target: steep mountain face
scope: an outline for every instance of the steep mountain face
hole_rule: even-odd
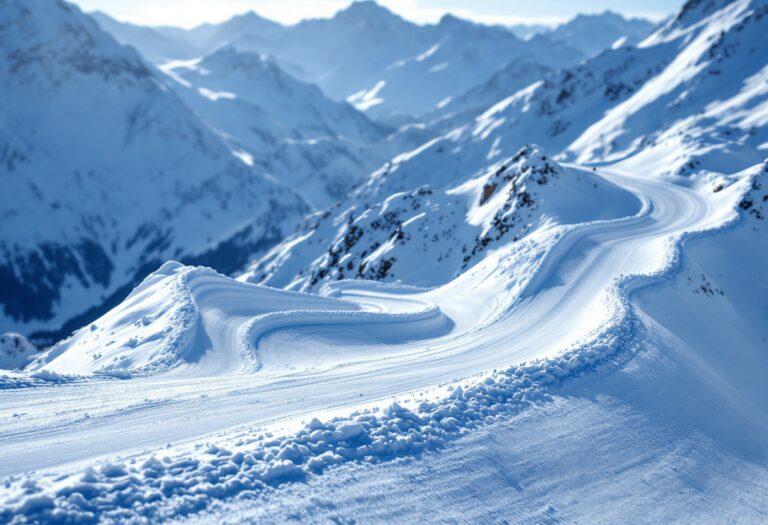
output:
[[[503,28],[482,26],[447,14],[437,25],[416,28],[428,45],[411,54],[404,52],[397,62],[390,63],[378,71],[371,71],[367,79],[361,79],[360,90],[350,96],[348,101],[376,116],[394,113],[419,114],[431,110],[475,86],[480,80],[488,78],[512,61],[521,60],[535,63],[537,68],[546,67],[558,67],[574,63],[581,59],[581,54],[569,47],[543,38],[528,42],[520,40]],[[343,93],[340,89],[328,86],[329,93]]]
[[[544,38],[529,42],[523,41],[504,28],[484,26],[449,16],[444,17],[439,24],[422,26],[408,22],[372,1],[355,2],[329,19],[305,20],[294,26],[284,27],[265,20],[252,13],[235,18],[218,26],[206,25],[189,31],[155,27],[154,33],[174,40],[186,49],[185,57],[193,50],[201,57],[225,46],[272,55],[284,70],[297,78],[319,85],[325,93],[337,100],[347,100],[361,110],[376,118],[401,114],[410,115],[428,112],[442,101],[465,92],[515,59],[525,59],[547,67],[556,67],[576,63],[584,56],[572,47]],[[137,34],[134,45],[150,57],[164,56],[164,51],[152,49],[153,40]],[[115,33],[129,41],[130,28],[122,28]]]
[[[450,98],[439,104],[438,108],[423,117],[433,128],[446,130],[461,126],[509,95],[518,91],[546,77],[552,73],[551,69],[541,65],[537,62],[523,59],[513,61],[493,75],[490,79],[482,82],[460,96]]]
[[[368,173],[385,161],[388,148],[378,149],[374,146],[385,139],[386,130],[370,121],[362,114],[344,102],[335,102],[325,97],[317,87],[296,80],[283,72],[274,61],[254,53],[238,51],[231,47],[226,47],[200,60],[172,62],[161,68],[173,81],[169,83],[202,120],[219,134],[241,158],[293,188],[312,206],[319,209],[335,203]]]
[[[451,179],[479,170],[507,151],[531,140],[564,159],[585,162],[636,159],[638,168],[657,168],[670,174],[684,174],[700,168],[707,159],[737,160],[736,168],[749,166],[761,162],[761,145],[766,142],[765,69],[765,1],[725,1],[713,7],[708,4],[688,3],[679,17],[637,46],[612,49],[575,67],[552,73],[542,80],[497,102],[478,117],[427,143],[374,174],[366,184],[379,195],[410,189],[411,180]],[[715,163],[709,169],[723,168]]]
[[[158,29],[118,21],[102,12],[94,12],[90,14],[102,29],[113,36],[119,43],[132,46],[147,60],[153,62],[164,62],[170,60],[191,59],[197,56],[193,47],[181,40],[164,34]]]
[[[240,279],[291,289],[315,290],[324,283],[347,278],[404,282],[413,285],[430,287],[447,283],[483,259],[486,254],[502,246],[510,246],[538,228],[615,217],[638,208],[639,203],[631,196],[590,173],[565,170],[535,146],[526,146],[513,156],[499,161],[487,171],[470,178],[453,187],[422,186],[410,191],[393,194],[382,201],[371,205],[363,194],[359,194],[353,204],[337,212],[328,212],[309,218],[301,231],[274,249],[247,271]]]
[[[253,171],[240,160],[148,69],[134,51],[120,46],[74,6],[58,0],[5,0],[0,11],[0,152],[0,183],[9,199],[0,199],[0,326],[27,334],[58,329],[68,323],[79,326],[96,315],[99,305],[122,299],[134,282],[171,256],[210,264],[224,271],[234,271],[252,256],[280,239],[294,220],[308,208],[292,191]],[[40,337],[49,340],[60,333]]]
[[[542,80],[498,102],[468,124],[464,124],[406,154],[400,155],[375,172],[339,207],[305,226],[302,234],[282,244],[249,271],[248,278],[303,288],[326,276],[367,277],[377,274],[386,257],[379,260],[373,275],[360,265],[374,251],[398,241],[400,218],[380,234],[363,220],[389,211],[388,197],[398,195],[391,205],[398,209],[428,197],[440,209],[461,209],[455,201],[433,190],[459,188],[471,173],[475,178],[494,169],[505,157],[503,153],[532,138],[562,158],[589,162],[614,161],[634,172],[650,171],[658,175],[676,176],[710,172],[730,173],[762,161],[768,119],[764,54],[766,1],[737,0],[712,6],[693,1],[685,6],[680,16],[638,46],[612,49],[574,68],[552,73]],[[350,241],[367,234],[374,242],[361,245],[360,252],[351,256],[351,268],[341,268]],[[419,188],[425,185],[433,192],[419,196]],[[455,189],[448,192],[455,200]]]
[[[674,54],[666,58],[668,67],[621,103],[609,109],[576,140],[568,148],[568,154],[582,161],[593,159],[614,160],[632,157],[636,163],[651,166],[670,175],[688,176],[704,169],[720,170],[726,166],[744,167],[762,162],[768,134],[768,4],[765,0],[739,0],[730,2],[688,2],[679,15],[642,44],[641,51],[667,50]]]
[[[648,36],[653,30],[655,26],[652,22],[638,18],[626,18],[610,11],[606,11],[600,14],[585,15],[581,14],[568,22],[557,27],[550,32],[545,33],[551,40],[568,45],[582,52],[585,56],[590,57],[614,46],[629,45],[635,45]]]

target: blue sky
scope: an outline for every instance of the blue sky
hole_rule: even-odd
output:
[[[493,23],[543,23],[554,24],[567,19],[580,12],[589,13],[599,12],[609,9],[630,15],[644,16],[659,19],[673,12],[682,5],[683,0],[446,0],[379,0],[382,4],[404,17],[417,22],[434,22],[447,12],[482,22]],[[163,24],[191,27],[203,22],[219,22],[235,14],[253,10],[264,16],[285,23],[294,23],[303,18],[332,16],[335,12],[349,4],[349,0],[75,0],[85,11],[102,10],[119,19],[142,24],[156,25]]]

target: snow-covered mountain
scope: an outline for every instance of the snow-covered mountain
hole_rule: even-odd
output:
[[[353,84],[344,81],[348,76],[344,68],[337,68],[339,81],[334,84],[321,79],[318,83],[334,96],[340,96],[352,87],[354,92],[347,97],[350,102],[376,116],[394,113],[421,114],[447,102],[452,97],[459,95],[475,86],[478,82],[489,77],[512,61],[523,60],[534,62],[540,67],[558,67],[575,63],[583,56],[566,45],[555,43],[544,37],[529,41],[522,41],[503,28],[484,26],[446,14],[435,26],[414,26],[409,29],[415,34],[408,44],[422,44],[419,48],[401,49],[399,60],[383,62],[376,68],[366,72],[363,79],[359,68],[355,68],[357,82]],[[379,7],[374,14],[357,15],[354,11],[346,16],[357,16],[370,25],[372,18],[387,16],[379,13]],[[332,30],[333,19],[327,29]],[[363,35],[351,37],[361,39]]]
[[[637,47],[624,47],[608,51],[578,66],[549,74],[542,80],[503,99],[470,122],[456,128],[406,154],[400,155],[375,173],[338,208],[308,222],[303,232],[281,244],[246,274],[248,279],[304,287],[320,274],[361,277],[367,274],[356,271],[362,261],[354,260],[351,268],[333,273],[323,261],[339,262],[343,254],[338,247],[350,245],[346,230],[354,230],[354,237],[371,237],[374,250],[384,243],[377,232],[359,228],[354,222],[388,209],[387,200],[393,195],[414,197],[422,186],[447,189],[465,184],[467,175],[491,172],[511,149],[528,140],[536,140],[555,155],[584,162],[621,161],[635,169],[653,169],[655,174],[684,175],[705,170],[722,173],[724,166],[744,168],[762,161],[760,147],[767,139],[761,110],[748,110],[763,107],[766,95],[764,76],[765,63],[760,44],[765,38],[765,2],[732,2],[713,15],[695,3],[688,3],[680,15]],[[376,202],[380,208],[365,211]],[[494,93],[494,83],[485,90]],[[370,247],[361,257],[370,257]]]
[[[198,56],[194,48],[179,38],[183,32],[177,33],[166,36],[160,29],[117,21],[105,13],[98,11],[90,14],[102,29],[113,36],[119,43],[134,47],[147,60],[153,62],[165,62],[171,60],[192,59]]]
[[[431,126],[435,130],[443,129],[448,130],[461,126],[511,94],[520,90],[541,80],[552,73],[551,69],[541,65],[537,62],[523,59],[513,61],[497,72],[489,79],[483,81],[460,96],[452,97],[443,101],[437,108],[423,117]]]
[[[239,50],[270,54],[291,75],[319,86],[335,100],[348,100],[358,108],[374,117],[426,113],[448,97],[460,95],[514,60],[523,59],[548,67],[556,67],[576,63],[584,56],[572,47],[541,37],[529,42],[520,39],[504,28],[480,25],[448,15],[435,25],[418,25],[405,20],[371,0],[352,3],[331,18],[306,20],[289,27],[280,26],[251,13],[236,17],[218,26],[206,25],[189,31],[155,27],[149,35],[142,35],[129,26],[118,28],[113,21],[104,23],[122,41],[133,45],[151,59],[168,56],[163,47],[154,48],[157,35],[172,39],[185,48],[183,59],[190,54],[207,55],[222,47],[233,46]]]
[[[609,11],[598,14],[582,14],[544,34],[552,40],[568,45],[580,51],[587,57],[594,56],[607,49],[624,45],[635,45],[645,38],[653,31],[656,25],[647,20],[639,18],[626,18],[619,14]]]
[[[167,37],[175,39],[200,55],[207,54],[220,48],[240,42],[244,45],[256,46],[267,43],[278,37],[286,29],[283,25],[260,16],[251,11],[231,18],[219,24],[204,24],[188,30],[171,27],[159,27],[154,29]]]
[[[325,97],[317,87],[296,80],[284,73],[273,60],[251,52],[240,52],[231,47],[226,47],[200,60],[170,62],[161,68],[173,80],[169,84],[209,127],[216,131],[237,154],[260,171],[271,175],[300,194],[304,200],[317,209],[334,204],[368,173],[383,163],[392,147],[388,144],[376,145],[385,141],[387,130],[371,121],[345,102],[335,102]]]
[[[763,116],[766,93],[764,87],[765,2],[755,2],[732,2],[722,5],[688,3],[680,15],[636,47],[624,47],[608,51],[575,67],[551,73],[538,82],[499,101],[473,120],[448,132],[395,162],[388,177],[372,177],[371,184],[386,184],[385,192],[407,190],[412,181],[432,176],[436,164],[447,168],[440,175],[445,178],[479,170],[504,152],[528,141],[534,141],[555,155],[584,162],[614,161],[636,158],[640,167],[653,154],[659,170],[676,174],[689,173],[702,163],[689,165],[690,158],[716,151],[711,157],[733,158],[742,168],[762,161],[761,145],[767,140]],[[407,169],[400,169],[402,159],[407,159]],[[443,161],[449,154],[452,162]]]
[[[768,163],[767,0],[689,0],[677,16],[638,45],[610,50],[501,98],[483,113],[385,164],[332,208],[310,216],[296,234],[278,245],[238,280],[211,270],[170,261],[146,277],[128,298],[19,370],[0,373],[0,523],[118,522],[241,523],[305,521],[418,522],[523,522],[764,523],[768,515],[768,352]],[[5,155],[5,166],[18,166],[25,156]],[[312,293],[255,284],[247,280],[268,282]]]
[[[631,157],[636,162],[669,174],[688,177],[704,170],[736,166],[745,167],[762,162],[768,134],[768,72],[766,51],[768,44],[768,1],[741,1],[727,2],[688,2],[678,16],[642,43],[637,53],[649,53],[649,68],[652,61],[667,64],[660,73],[621,103],[609,108],[568,147],[568,156],[583,161],[591,159],[616,160]]]
[[[429,287],[447,283],[483,259],[487,251],[514,244],[532,231],[543,227],[619,217],[638,207],[636,199],[590,173],[565,170],[535,146],[526,146],[513,156],[496,162],[488,171],[467,179],[454,187],[441,187],[438,180],[411,191],[396,193],[375,204],[368,204],[368,194],[362,193],[353,200],[354,204],[345,203],[338,215],[327,212],[310,217],[297,235],[275,248],[242,276],[243,280],[303,291],[318,289],[324,283],[348,278],[404,282],[412,285]],[[599,207],[592,204],[599,201],[605,203]]]
[[[248,167],[177,98],[135,52],[119,45],[74,6],[57,0],[6,0],[0,13],[0,129],[0,159],[3,194],[14,197],[0,200],[0,327],[25,333],[60,329],[67,321],[73,329],[97,314],[94,308],[120,300],[140,278],[171,256],[205,263],[233,272],[252,256],[282,238],[296,217],[307,210],[305,203],[290,190]]]

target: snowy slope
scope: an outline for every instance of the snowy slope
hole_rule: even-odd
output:
[[[551,69],[532,61],[524,60],[515,60],[497,72],[490,79],[485,79],[480,83],[459,96],[446,98],[431,112],[422,117],[430,124],[431,129],[448,131],[464,124],[505,98],[541,80],[552,73]]]
[[[501,160],[488,171],[449,188],[424,186],[411,191],[393,194],[380,203],[368,205],[363,197],[337,215],[327,213],[310,219],[302,230],[276,247],[243,275],[242,279],[274,286],[305,290],[316,289],[325,282],[350,278],[404,282],[410,285],[429,287],[447,283],[480,261],[491,251],[525,238],[527,234],[540,228],[624,216],[639,208],[638,202],[598,177],[578,171],[566,171],[535,146],[527,146],[512,157]],[[601,206],[593,206],[597,202],[606,202]]]
[[[170,62],[160,67],[173,81],[169,83],[206,124],[216,131],[235,151],[258,169],[273,176],[296,190],[304,200],[316,208],[323,208],[334,203],[345,194],[366,174],[384,162],[387,148],[377,155],[374,145],[384,140],[386,130],[370,121],[366,117],[344,102],[335,102],[325,97],[317,87],[298,81],[283,72],[273,60],[248,52],[239,52],[230,46],[200,60]]]
[[[219,25],[206,25],[189,31],[166,28],[152,28],[153,33],[172,39],[185,49],[192,49],[200,56],[209,54],[222,47],[233,46],[239,50],[270,54],[291,75],[319,86],[334,99],[347,101],[374,117],[426,113],[448,97],[457,96],[489,77],[514,59],[525,59],[550,68],[576,63],[583,55],[573,48],[545,37],[526,43],[504,28],[480,25],[448,15],[437,24],[421,26],[405,20],[374,2],[369,0],[354,2],[331,18],[306,20],[289,27],[280,26],[251,13],[239,16]],[[167,55],[162,47],[156,49],[154,41],[144,34],[133,37],[134,29],[127,26],[114,28],[117,37],[133,44],[150,58]]]
[[[766,54],[768,47],[768,3],[763,0],[751,1],[742,0],[727,3],[726,7],[716,10],[717,4],[689,2],[677,17],[641,44],[639,52],[671,49],[677,53],[666,60],[668,64],[661,73],[626,100],[609,109],[569,147],[569,153],[581,160],[594,159],[615,160],[632,156],[638,164],[663,161],[671,175],[690,175],[706,164],[715,168],[736,164],[745,167],[762,161],[764,145],[768,142],[768,100]]]
[[[5,102],[0,110],[0,133],[4,146],[0,158],[4,192],[14,198],[0,200],[0,284],[0,326],[25,333],[57,329],[74,317],[104,302],[122,298],[133,283],[171,256],[215,264],[223,271],[233,271],[255,253],[279,239],[306,207],[294,193],[251,170],[190,112],[133,51],[118,45],[75,7],[57,0],[9,1],[3,5],[0,44],[0,96]]]
[[[345,233],[373,202],[388,211],[387,199],[402,192],[413,195],[422,185],[446,190],[465,183],[467,174],[483,174],[503,163],[504,152],[532,138],[539,139],[546,149],[567,159],[577,157],[580,162],[619,161],[632,172],[650,168],[656,174],[681,175],[706,169],[714,172],[749,166],[761,161],[760,145],[765,142],[763,61],[759,60],[759,42],[765,39],[764,2],[753,5],[742,0],[692,23],[684,12],[638,48],[626,47],[606,52],[574,68],[550,74],[542,80],[501,100],[468,124],[464,124],[406,154],[402,154],[376,172],[344,202],[317,221],[311,220],[297,236],[285,241],[247,273],[252,280],[270,279],[271,274],[281,275],[274,283],[303,286],[332,271],[318,262],[324,259],[353,266],[334,275],[363,277],[369,274],[358,270],[362,261],[346,261],[338,247]],[[366,248],[363,258],[384,243],[379,234],[368,234],[378,241]],[[729,51],[719,55],[708,49],[722,49],[721,41],[731,41]],[[685,104],[676,92],[689,96],[694,89],[698,95]],[[710,72],[724,70],[725,75]]]
[[[765,1],[690,0],[677,17],[638,47],[615,50],[533,85],[467,124],[387,163],[334,209],[312,216],[300,234],[273,251],[265,263],[290,270],[276,278],[299,285],[315,269],[331,277],[313,295],[241,282],[202,268],[169,262],[147,278],[126,301],[19,371],[0,374],[0,522],[102,521],[236,523],[287,521],[458,522],[764,522],[768,516],[768,393],[766,386],[768,199],[762,50]],[[412,261],[394,260],[390,277],[424,285],[356,279],[335,281],[345,256],[357,265],[379,249],[378,268],[393,253]],[[469,266],[445,251],[460,239],[481,241]],[[443,230],[450,241],[426,251],[427,228]],[[541,137],[550,149],[526,147],[517,155],[525,125],[530,137]],[[554,137],[547,127],[557,118],[570,126]],[[552,154],[589,163],[553,161]]]
[[[594,56],[605,50],[615,46],[630,45],[636,45],[653,31],[656,25],[647,20],[639,18],[626,18],[609,10],[602,13],[586,15],[582,14],[546,33],[547,37],[556,42],[566,44],[580,51],[587,57]]]
[[[161,62],[171,60],[191,59],[198,55],[194,48],[175,38],[162,34],[158,29],[118,21],[103,12],[94,12],[89,14],[103,30],[115,38],[119,43],[133,47],[146,59],[152,62]]]
[[[712,228],[734,218],[752,172],[730,175],[728,186],[715,194],[709,186],[694,189],[610,170],[605,175],[645,202],[638,214],[582,224],[553,233],[538,229],[530,245],[511,244],[445,286],[429,291],[348,282],[326,289],[326,296],[310,296],[239,283],[203,270],[168,264],[137,290],[127,311],[115,310],[48,354],[26,375],[6,375],[5,410],[18,412],[24,403],[24,417],[12,420],[0,458],[6,476],[37,467],[33,494],[25,493],[19,479],[3,487],[3,517],[24,516],[46,520],[52,516],[178,518],[240,495],[317,475],[339,463],[375,463],[441,449],[466,433],[546,402],[580,377],[589,377],[596,367],[632,366],[636,343],[646,340],[628,300],[629,292],[650,279],[624,276],[654,274],[657,282],[675,268],[673,244],[685,232]],[[98,378],[118,371],[102,367],[113,361],[149,357],[158,330],[179,326],[188,342],[174,351],[175,367],[154,369],[160,376],[120,382],[121,394],[105,406],[102,395],[117,388],[115,381]],[[192,325],[168,324],[154,299],[173,296],[161,291],[176,282],[197,307]],[[52,426],[50,413],[29,402],[51,389],[22,386],[57,381],[58,404],[67,407]],[[119,449],[126,459],[109,462],[82,475],[79,465]],[[106,361],[92,340],[114,337],[121,344]],[[337,419],[362,403],[380,408]],[[34,459],[17,460],[21,446],[37,449]],[[126,377],[147,373],[142,367],[122,369]],[[248,425],[200,440],[201,435],[240,425]],[[60,374],[95,374],[87,382]],[[744,442],[744,453],[755,453],[755,441]],[[137,422],[161,421],[162,425],[136,427]],[[126,346],[123,342],[132,331],[137,340]],[[261,435],[253,428],[278,429]],[[576,422],[563,415],[565,426]],[[12,437],[22,428],[24,439]],[[125,480],[131,482],[126,500]]]
[[[528,86],[547,77],[552,77],[552,72],[539,61],[523,59],[513,61],[493,75],[490,79],[486,79],[459,97],[454,97],[444,100],[426,119],[431,120],[437,118],[442,119],[439,126],[458,126],[502,100]],[[626,19],[610,11],[597,15],[579,15],[567,23],[548,31],[544,30],[539,31],[548,39],[577,49],[586,57],[591,57],[611,48],[636,44],[649,35],[655,26],[650,22],[640,19]],[[536,38],[530,43],[535,46],[541,43],[541,38]]]

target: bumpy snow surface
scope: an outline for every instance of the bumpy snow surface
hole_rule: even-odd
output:
[[[209,523],[313,522],[586,523],[763,523],[768,521],[768,281],[768,112],[765,57],[767,0],[690,0],[677,15],[637,47],[618,47],[506,97],[470,121],[385,164],[335,206],[306,218],[304,225],[234,279],[206,268],[167,262],[144,279],[121,304],[39,355],[15,334],[0,337],[0,476],[0,523],[190,522]]]
[[[750,178],[745,175],[712,198],[690,189],[608,169],[604,176],[639,199],[643,205],[618,218],[540,229],[534,238],[497,251],[443,287],[425,290],[367,282],[344,281],[324,288],[322,295],[306,295],[237,282],[208,270],[168,263],[142,283],[122,305],[50,351],[21,374],[7,374],[2,380],[4,425],[0,465],[8,480],[3,489],[4,518],[82,519],[143,517],[154,520],[204,509],[211,500],[257,493],[263,488],[312,476],[337,463],[381,461],[439,448],[470,429],[546,396],[547,390],[630,351],[638,333],[637,318],[627,300],[641,279],[624,276],[662,274],[673,264],[674,242],[684,233],[714,227],[736,216],[734,208]]]

